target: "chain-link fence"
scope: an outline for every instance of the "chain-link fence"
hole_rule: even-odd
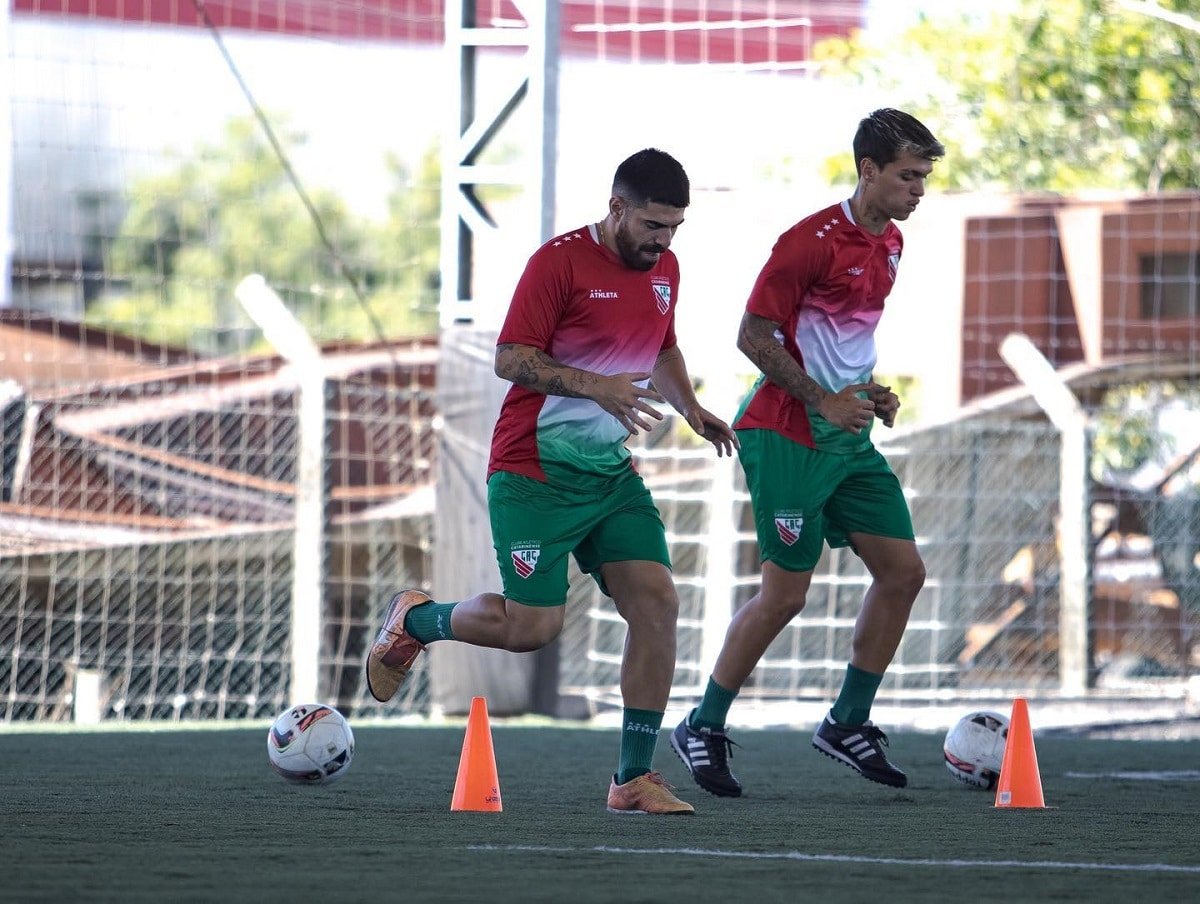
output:
[[[433,348],[417,343],[402,347],[326,353],[324,459],[315,511],[300,508],[300,417],[296,375],[275,359],[252,359],[221,366],[182,364],[153,378],[70,392],[15,392],[8,401],[0,445],[6,452],[0,523],[0,721],[235,719],[269,717],[295,702],[294,670],[298,659],[312,669],[320,699],[356,710],[365,704],[360,671],[381,602],[398,586],[427,584],[432,540]],[[299,597],[295,525],[303,516],[321,527],[317,588],[319,635],[308,650],[293,641],[293,610]],[[403,709],[426,710],[429,696],[424,679],[410,682],[399,702]]]
[[[294,533],[287,525],[171,531],[144,513],[141,526],[72,529],[43,519],[37,529],[8,511],[0,570],[0,708],[4,721],[77,719],[81,708],[107,719],[257,718],[288,706]],[[981,418],[910,432],[882,446],[908,494],[928,576],[882,690],[883,697],[909,701],[1055,690],[1059,685],[1059,435],[1045,421]],[[1169,495],[1127,492],[1117,501],[1093,499],[1087,658],[1092,693],[1170,694],[1197,671],[1200,509],[1193,483]],[[656,496],[668,533],[681,603],[674,694],[685,699],[700,693],[731,613],[756,591],[759,561],[741,468],[722,468],[709,449],[696,446],[670,417],[635,450],[639,468]],[[419,666],[399,699],[385,709],[372,701],[362,682],[362,663],[383,605],[396,587],[429,585],[432,572],[432,487],[409,485],[384,506],[355,506],[353,483],[339,477],[328,494],[332,518],[327,535],[319,666],[322,697],[360,716],[427,712],[430,698],[427,670]],[[824,698],[835,691],[850,655],[853,627],[870,577],[850,550],[827,550],[814,578],[806,608],[774,641],[742,694],[763,701]],[[589,577],[573,575],[561,644],[560,693],[603,706],[617,703],[625,624]],[[331,420],[331,428],[393,437],[369,454],[341,456],[330,466],[347,474],[412,455],[394,441],[415,397],[411,391],[343,387],[343,410],[372,416]],[[275,429],[240,438],[239,460],[293,456],[295,431]],[[168,494],[174,517],[214,514],[212,485],[175,481]],[[81,463],[94,463],[91,445],[64,438]],[[148,481],[132,495],[153,500],[164,487]],[[713,500],[732,499],[733,511],[714,515]],[[1139,524],[1116,523],[1116,509],[1135,513]],[[731,574],[713,572],[713,561],[732,562]],[[732,546],[728,556],[714,556],[721,543]],[[144,442],[156,432],[129,433]]]
[[[908,495],[927,576],[897,655],[886,673],[881,695],[898,701],[949,700],[1056,690],[1060,685],[1059,641],[1060,599],[1057,530],[1060,440],[1057,429],[1044,421],[976,419],[920,430],[881,445]],[[1091,691],[1166,695],[1177,693],[1197,670],[1200,613],[1194,602],[1200,578],[1195,558],[1200,545],[1200,510],[1194,492],[1146,503],[1151,536],[1124,535],[1117,543],[1096,504],[1088,597],[1088,660]],[[655,490],[669,533],[681,603],[675,694],[691,698],[700,692],[713,663],[704,658],[706,629],[723,631],[730,614],[756,592],[759,560],[741,470],[735,471],[735,575],[725,613],[714,619],[705,611],[706,551],[710,548],[708,500],[718,495],[711,460],[667,457],[638,464]],[[772,643],[742,694],[763,700],[826,699],[837,690],[850,655],[854,624],[871,577],[851,550],[827,550],[816,571],[804,610]],[[605,705],[617,705],[624,626],[612,606],[584,576],[572,582],[572,610],[563,639],[562,689]]]
[[[325,699],[360,714],[427,712],[433,683],[424,656],[399,700],[382,710],[362,687],[361,660],[392,590],[432,584],[431,550],[456,544],[444,567],[461,572],[490,558],[479,473],[462,473],[463,492],[442,481],[434,519],[434,426],[488,395],[471,379],[433,391],[434,348],[397,367],[395,338],[434,332],[443,288],[475,295],[481,309],[502,306],[537,238],[518,227],[544,149],[521,128],[556,106],[556,210],[534,212],[570,229],[601,212],[613,165],[639,145],[661,139],[692,175],[694,202],[677,245],[685,276],[679,331],[697,378],[729,370],[739,308],[772,241],[799,216],[854,192],[851,138],[859,118],[888,97],[921,115],[948,147],[918,214],[904,223],[904,260],[888,309],[923,313],[882,320],[879,346],[934,420],[960,416],[961,403],[1014,385],[998,346],[1009,331],[1025,332],[1056,368],[1143,365],[1136,381],[1196,377],[1200,210],[1194,190],[1195,30],[1128,5],[1017,3],[993,16],[941,17],[904,2],[640,4],[616,0],[458,4],[482,45],[453,73],[446,50],[448,5],[432,0],[339,0],[302,4],[225,3],[136,5],[18,0],[3,12],[13,190],[0,198],[8,228],[0,316],[0,721],[264,716],[292,700],[291,673],[302,663]],[[881,693],[905,700],[1060,687],[1059,436],[1029,413],[967,419],[879,440],[908,491],[929,577]],[[1084,662],[1091,693],[1169,694],[1197,670],[1199,474],[1194,457],[1163,482],[1093,482],[1078,501],[1090,513]],[[701,690],[731,613],[756,591],[759,560],[741,472],[667,422],[635,454],[664,514],[681,601],[676,696]],[[839,682],[867,578],[854,554],[827,552],[802,615],[775,642],[745,691],[762,699],[827,697]],[[337,365],[326,381],[325,461],[314,512],[298,513],[303,473],[296,368],[262,353],[262,332],[237,308],[234,285],[258,271]],[[600,703],[615,701],[625,626],[590,580],[574,576],[562,642],[560,691]],[[322,525],[320,587],[297,586],[297,523]],[[514,38],[538,50],[538,20],[525,11],[561,13],[558,60],[529,67]],[[297,591],[319,598],[317,639],[292,639]],[[472,232],[477,258],[440,259],[448,237]],[[367,86],[421,86],[393,96],[385,117]],[[533,85],[557,68],[556,104],[541,105]],[[632,104],[650,76],[670,105]],[[443,113],[470,96],[456,134],[444,135]],[[731,154],[713,126],[752,138]],[[443,194],[443,174],[483,180]],[[458,223],[446,227],[441,205],[466,205]],[[486,434],[488,419],[447,439]],[[1091,188],[1138,194],[1093,200]],[[487,456],[479,437],[463,461]],[[490,347],[470,349],[488,371]]]

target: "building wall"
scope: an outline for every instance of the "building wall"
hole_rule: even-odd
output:
[[[1200,345],[1197,302],[1200,264],[1200,195],[1091,199],[1019,199],[1013,212],[966,219],[963,288],[961,402],[1016,384],[1017,380],[1000,356],[999,345],[1009,332],[1024,332],[1056,368],[1086,360],[1097,365],[1105,359],[1131,355],[1186,353]],[[1084,334],[1093,329],[1098,336],[1097,349],[1085,350]],[[1167,298],[1168,316],[1162,316],[1161,299]],[[1095,207],[1095,216],[1072,216]],[[1167,256],[1166,270],[1154,263]],[[1068,247],[1075,249],[1073,258],[1064,253]]]
[[[1200,237],[1200,193],[1191,195],[1150,197],[1132,200],[1125,210],[1107,214],[1102,218],[1101,243],[1103,257],[1102,308],[1103,312],[1102,345],[1105,354],[1200,354]],[[1165,270],[1159,263],[1165,258],[1167,262]]]

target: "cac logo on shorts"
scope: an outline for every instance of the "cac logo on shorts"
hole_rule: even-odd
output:
[[[535,569],[540,555],[540,544],[514,544],[510,551],[514,569],[518,576],[525,579],[531,576]]]
[[[799,538],[803,524],[803,514],[780,512],[775,514],[774,521],[776,529],[780,538],[785,545],[792,546]]]

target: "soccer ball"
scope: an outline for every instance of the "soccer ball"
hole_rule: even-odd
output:
[[[348,769],[354,756],[354,737],[348,721],[335,709],[325,704],[315,703],[295,706],[279,714],[268,733],[267,751],[271,768],[286,780],[298,784],[326,784],[340,779]]]
[[[985,790],[994,790],[999,777],[1008,731],[1009,719],[1000,713],[988,711],[977,711],[965,715],[950,728],[944,740],[944,758],[946,767],[953,777],[969,786]]]

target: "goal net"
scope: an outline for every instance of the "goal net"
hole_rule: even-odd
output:
[[[425,656],[395,703],[377,706],[362,683],[362,662],[390,593],[403,586],[434,587],[433,552],[457,541],[444,525],[481,519],[478,498],[439,502],[434,476],[439,440],[473,443],[447,426],[446,391],[466,411],[491,392],[481,385],[437,386],[441,220],[450,99],[466,88],[505,125],[475,166],[522,177],[480,187],[478,225],[501,238],[472,274],[479,304],[501,312],[535,240],[514,227],[539,170],[527,144],[528,104],[507,111],[501,91],[521,64],[517,41],[495,40],[468,85],[445,64],[446,5],[440,0],[305,0],[186,3],[17,0],[3,13],[7,179],[0,194],[5,269],[0,298],[0,722],[266,718],[309,692],[357,717],[430,713],[433,680]],[[679,340],[705,405],[728,419],[756,374],[734,342],[746,296],[776,237],[800,218],[853,192],[852,134],[860,117],[880,105],[912,108],[949,146],[919,210],[905,223],[904,259],[878,335],[880,376],[904,401],[898,427],[874,433],[907,492],[928,577],[880,697],[901,706],[1010,698],[1014,692],[1178,703],[1200,667],[1200,423],[1200,200],[1193,148],[1198,105],[1187,87],[1200,47],[1186,4],[1000,4],[986,15],[966,6],[922,19],[917,4],[837,0],[565,0],[559,6],[556,227],[562,231],[599,218],[615,164],[639,147],[660,146],[684,162],[694,201],[673,245],[682,263]],[[682,605],[673,704],[687,705],[701,693],[732,614],[757,591],[759,557],[742,474],[670,416],[633,451],[664,516]],[[840,684],[868,575],[851,551],[825,551],[803,613],[778,636],[742,694],[749,705],[826,704]],[[573,572],[556,691],[595,714],[617,706],[624,623],[590,580]],[[999,352],[1011,333],[1026,335],[1082,408],[1086,449],[1073,447]],[[296,335],[264,329],[238,301],[236,287],[259,273],[301,328]],[[525,29],[532,0],[467,3],[478,27]],[[464,569],[494,555],[476,544]],[[1063,555],[1070,537],[1081,536],[1082,556]]]
[[[438,227],[437,132],[411,126],[434,118],[436,97],[398,91],[383,105],[384,86],[414,85],[437,64],[441,4],[394,1],[182,4],[17,2],[4,15],[4,98],[12,117],[10,193],[5,193],[6,277],[0,310],[0,721],[265,718],[310,695],[352,711],[378,602],[400,586],[426,584],[431,540]],[[316,348],[314,359],[296,358],[295,336],[254,322],[234,290],[251,273],[262,274]],[[401,711],[424,711],[429,697],[424,676],[416,676],[397,701]]]

